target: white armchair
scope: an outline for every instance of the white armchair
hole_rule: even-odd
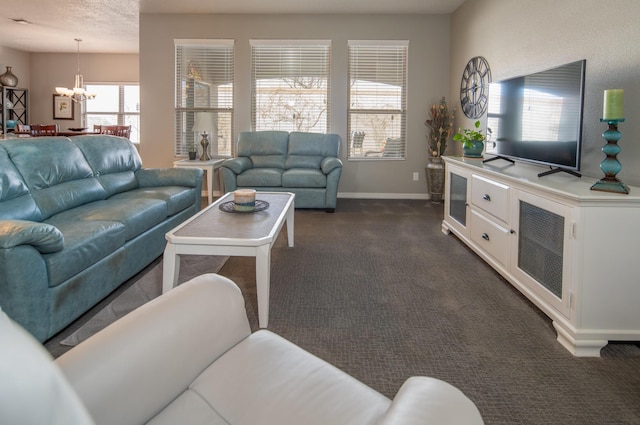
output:
[[[219,275],[210,274],[198,277],[137,309],[52,362],[38,343],[0,312],[0,423],[39,424],[42,418],[61,418],[60,423],[48,419],[45,423],[95,424],[297,424],[483,424],[482,419],[476,407],[461,391],[440,380],[423,377],[409,378],[392,401],[352,377],[268,330],[251,333],[241,292],[233,282]],[[38,373],[26,373],[37,365]]]

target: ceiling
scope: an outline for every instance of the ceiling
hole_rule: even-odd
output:
[[[274,14],[359,14],[364,11],[368,14],[448,14],[456,10],[466,0],[255,0],[26,0],[0,0],[0,46],[30,52],[76,52],[78,46],[74,39],[81,38],[80,51],[86,53],[138,53],[138,18],[140,13],[241,13]],[[21,23],[15,21],[24,19],[28,23]]]

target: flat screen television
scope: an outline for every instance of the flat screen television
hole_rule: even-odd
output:
[[[567,171],[577,175],[580,168],[580,160],[585,71],[586,59],[539,72],[490,83],[487,111],[488,116],[487,127],[490,131],[486,146],[486,153],[496,155],[500,158],[526,161],[549,166],[552,171]]]

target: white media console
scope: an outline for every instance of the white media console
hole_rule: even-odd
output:
[[[552,319],[558,341],[575,356],[599,356],[601,348],[611,341],[640,341],[640,188],[631,186],[629,195],[590,190],[596,179],[561,173],[537,177],[548,168],[522,163],[512,164],[501,159],[486,163],[479,159],[445,157],[446,170],[445,191],[445,213],[441,230],[446,234],[453,233],[474,251],[548,316]]]

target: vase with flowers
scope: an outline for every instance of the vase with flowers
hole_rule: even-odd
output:
[[[429,135],[427,136],[429,156],[426,168],[427,183],[432,202],[441,202],[443,197],[444,183],[444,165],[441,157],[445,150],[449,139],[452,133],[456,109],[449,107],[444,96],[437,102],[432,104],[429,111],[429,116],[425,122],[425,124],[429,130]]]

